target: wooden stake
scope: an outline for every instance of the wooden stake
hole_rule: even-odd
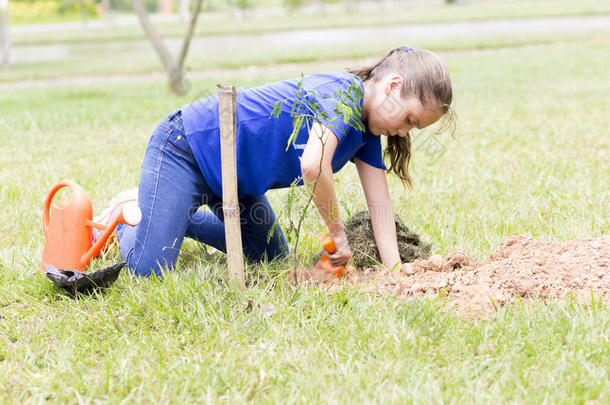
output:
[[[241,288],[245,289],[244,263],[241,237],[240,220],[237,185],[236,154],[236,91],[234,86],[222,84],[218,84],[219,92],[219,118],[220,132],[223,208],[228,265],[232,282],[237,282]]]

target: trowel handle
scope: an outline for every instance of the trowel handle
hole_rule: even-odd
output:
[[[334,242],[330,234],[324,232],[317,235],[321,243],[323,248],[330,253],[333,254],[336,252],[336,247]]]
[[[47,195],[45,199],[43,211],[43,229],[46,236],[48,231],[48,227],[50,216],[50,209],[51,203],[55,195],[61,188],[65,187],[69,187],[73,190],[76,183],[72,181],[68,180],[64,180],[56,184]]]
[[[330,234],[324,232],[317,235],[323,247],[328,253],[333,254],[337,251],[336,246]],[[324,252],[321,258],[322,265],[326,267],[337,277],[343,276],[345,270],[344,266],[335,267],[331,265],[330,261],[326,253]]]

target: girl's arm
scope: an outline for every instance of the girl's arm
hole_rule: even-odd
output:
[[[301,158],[301,168],[303,180],[313,192],[313,200],[329,230],[337,249],[337,253],[328,255],[332,266],[341,266],[346,265],[352,254],[344,229],[344,225],[339,213],[336,195],[334,187],[331,161],[338,144],[338,138],[327,128],[315,122],[312,127],[309,138]]]
[[[397,241],[394,212],[385,174],[383,170],[372,166],[356,158],[354,158],[359,176],[364,192],[371,219],[376,244],[380,255],[383,262],[386,267],[391,268],[397,264],[400,264],[400,258]]]

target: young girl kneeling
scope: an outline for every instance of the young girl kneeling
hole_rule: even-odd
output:
[[[390,172],[396,173],[406,186],[411,184],[408,168],[411,152],[410,129],[428,127],[441,118],[451,116],[452,89],[448,72],[439,58],[430,51],[400,47],[389,52],[375,65],[346,72],[322,73],[268,84],[260,87],[239,91],[237,97],[237,173],[242,240],[245,257],[252,262],[275,258],[288,252],[288,245],[280,226],[273,227],[276,217],[264,193],[270,189],[290,187],[295,181],[315,190],[313,200],[328,228],[337,248],[336,254],[329,255],[332,265],[346,265],[352,254],[338,210],[338,202],[332,176],[350,160],[355,164],[365,195],[379,252],[385,266],[391,267],[400,262],[392,204],[385,176],[384,156],[388,158]],[[137,194],[142,220],[135,228],[120,224],[117,230],[120,250],[130,269],[138,276],[161,275],[164,269],[173,269],[185,236],[226,252],[223,218],[218,102],[217,95],[189,104],[167,116],[153,132],[144,157]],[[310,115],[293,139],[295,113]],[[382,156],[380,136],[387,136],[387,146]],[[205,203],[211,211],[199,209]]]

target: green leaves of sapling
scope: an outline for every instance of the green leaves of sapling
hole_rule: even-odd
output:
[[[271,116],[274,118],[278,118],[281,112],[281,105],[289,101],[285,99],[284,100],[278,101],[275,105],[272,111]]]
[[[349,82],[351,83],[345,91],[339,91],[335,92],[334,97],[337,102],[334,110],[336,114],[342,116],[345,124],[349,124],[353,128],[362,132],[366,131],[366,127],[362,121],[362,103],[363,95],[361,86],[359,81],[355,79]]]
[[[290,114],[293,121],[292,125],[293,129],[287,143],[286,151],[290,145],[295,143],[303,125],[307,125],[308,131],[309,132],[314,123],[324,124],[329,130],[341,130],[336,126],[330,122],[336,122],[338,117],[342,118],[343,123],[359,131],[363,132],[367,129],[361,119],[362,111],[361,107],[363,94],[360,81],[355,79],[349,81],[349,84],[345,90],[341,89],[334,92],[333,96],[326,96],[313,89],[305,89],[303,86],[303,79],[299,81],[295,98],[291,105]],[[278,118],[282,112],[282,105],[292,100],[284,99],[276,103],[272,111],[270,118]],[[329,119],[329,113],[328,108],[324,108],[321,104],[330,104],[334,104],[333,108],[334,116]]]

